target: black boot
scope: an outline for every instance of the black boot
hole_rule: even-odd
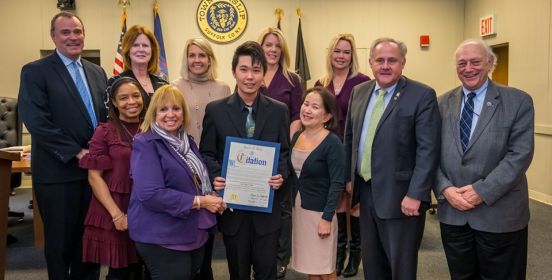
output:
[[[349,245],[349,256],[348,263],[343,273],[343,277],[352,277],[358,274],[358,269],[361,259],[361,241],[360,232],[359,217],[350,216],[351,234],[351,239]]]
[[[336,275],[339,276],[341,275],[343,269],[346,256],[347,242],[348,237],[347,232],[347,222],[346,218],[347,218],[346,213],[337,213],[338,228],[337,245],[336,268]]]

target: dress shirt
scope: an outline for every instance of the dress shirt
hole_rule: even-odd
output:
[[[475,130],[476,125],[482,110],[484,101],[485,100],[488,84],[488,78],[481,87],[474,91],[469,90],[464,87],[462,88],[463,94],[460,111],[459,117],[461,118],[461,114],[464,107],[464,103],[465,103],[468,97],[467,96],[469,93],[474,92],[475,96],[473,100],[474,102],[474,112],[472,120],[470,135],[470,140]]]
[[[78,66],[79,73],[81,77],[84,82],[84,84],[87,89],[89,97],[89,99],[92,103],[92,106],[94,106],[93,100],[91,96],[90,95],[90,91],[91,93],[88,83],[88,81],[84,73],[83,66],[81,61],[81,57],[80,57],[75,61]],[[76,87],[76,78],[74,75],[74,71],[70,68],[70,64],[74,61],[69,58],[65,56],[60,52],[56,48],[56,51],[72,78]]]
[[[373,109],[375,105],[377,96],[381,88],[377,82],[375,87],[370,99],[366,110],[361,132],[360,145],[359,145],[357,161],[357,171],[360,175],[362,157],[364,148],[364,144],[366,139],[369,127]],[[393,96],[397,83],[385,89],[386,90],[386,95],[384,98],[384,112],[391,99],[391,96]]]

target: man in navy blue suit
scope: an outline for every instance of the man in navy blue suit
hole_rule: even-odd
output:
[[[107,78],[102,68],[81,58],[85,35],[82,21],[76,16],[67,12],[60,12],[52,18],[50,34],[56,48],[53,54],[25,65],[22,69],[19,96],[19,113],[32,138],[32,164],[33,184],[40,213],[44,223],[45,245],[45,256],[50,279],[99,279],[99,266],[82,263],[82,244],[83,224],[91,196],[91,191],[87,178],[87,171],[79,168],[78,160],[88,152],[87,146],[97,124],[106,120],[106,114],[102,96],[106,86]]]

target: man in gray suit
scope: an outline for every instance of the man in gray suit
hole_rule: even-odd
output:
[[[429,87],[401,75],[406,61],[406,47],[403,43],[390,38],[380,38],[373,42],[370,51],[370,65],[375,79],[358,85],[353,89],[346,121],[345,138],[347,191],[353,186],[352,205],[360,204],[360,215],[362,258],[365,279],[416,279],[418,251],[423,233],[425,221],[425,213],[430,203],[430,193],[438,161],[440,142],[439,136],[441,124],[435,91]]]
[[[470,39],[461,43],[455,53],[457,73],[462,85],[439,97],[439,106],[442,118],[442,152],[434,191],[439,200],[438,210],[443,244],[452,279],[525,279],[527,256],[527,228],[529,216],[527,179],[525,173],[532,160],[534,145],[534,112],[532,98],[523,91],[494,83],[488,77],[494,66],[496,58],[491,49],[480,39]]]

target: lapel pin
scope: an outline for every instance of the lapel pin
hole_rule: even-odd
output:
[[[491,103],[493,102],[487,101],[486,106],[488,107],[492,107],[493,104]]]
[[[400,96],[400,92],[397,92],[395,95],[394,100],[397,100]]]

